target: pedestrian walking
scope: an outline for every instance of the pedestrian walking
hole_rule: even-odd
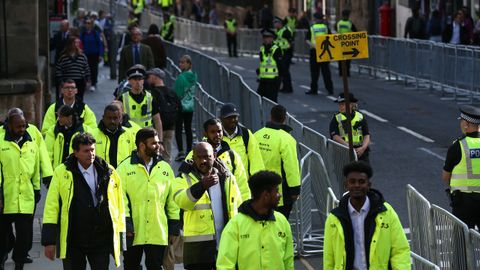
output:
[[[258,80],[259,82],[257,92],[260,96],[267,98],[274,102],[277,102],[278,96],[278,92],[280,87],[279,70],[281,68],[282,58],[282,52],[280,48],[276,45],[273,42],[275,38],[275,34],[272,30],[268,29],[263,29],[261,32],[263,40],[263,44],[260,48],[259,57],[260,64],[257,70]]]
[[[162,39],[161,39],[158,26],[155,24],[151,24],[148,30],[147,34],[148,36],[142,42],[142,43],[147,45],[151,48],[154,58],[155,67],[163,69],[166,67],[166,53]]]
[[[461,44],[465,45],[469,44],[469,39],[468,32],[466,28],[463,23],[463,14],[460,10],[455,13],[454,18],[451,22],[446,24],[445,28],[442,34],[442,40],[444,43],[448,43],[456,45]]]
[[[104,54],[104,46],[101,33],[95,29],[94,20],[88,18],[85,22],[86,27],[84,31],[80,34],[80,39],[83,45],[83,49],[88,61],[90,73],[91,84],[89,88],[92,92],[96,90],[96,86],[98,79],[98,66]]]
[[[142,38],[142,34],[141,30],[137,27],[132,27],[130,31],[130,35],[131,41],[128,45],[124,46],[121,52],[120,57],[119,67],[118,82],[120,82],[127,77],[127,71],[133,66],[139,64],[144,66],[147,70],[151,69],[155,67],[154,57],[151,48],[147,45],[141,43]]]
[[[224,22],[224,27],[226,34],[227,45],[229,57],[238,57],[237,52],[237,28],[238,26],[236,21],[233,17],[233,15],[230,11],[228,12],[227,13],[227,17],[225,21]]]
[[[405,26],[404,38],[417,39],[426,39],[426,24],[423,18],[420,16],[419,11],[417,8],[412,8],[412,16],[407,19]]]

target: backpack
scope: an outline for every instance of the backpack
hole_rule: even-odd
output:
[[[175,124],[175,120],[180,109],[180,101],[176,93],[168,89],[165,91],[160,91],[160,89],[156,89],[157,95],[157,100],[159,107],[160,114],[162,119],[162,124],[167,127],[171,126]]]

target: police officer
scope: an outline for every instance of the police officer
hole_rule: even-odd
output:
[[[123,93],[119,98],[123,105],[124,112],[129,115],[130,119],[142,128],[145,127],[153,127],[157,130],[160,141],[160,145],[163,144],[163,129],[159,109],[159,105],[150,92],[144,89],[144,81],[146,74],[145,68],[141,65],[133,65],[127,72],[128,81],[132,88],[127,92]],[[163,153],[163,146],[161,145],[161,150]]]
[[[295,34],[297,23],[297,15],[298,17],[297,9],[295,8],[289,8],[288,11],[288,16],[285,17],[285,19],[284,24],[290,28],[293,33],[293,36],[295,36]]]
[[[283,20],[276,16],[275,16],[273,21],[276,32],[276,38],[274,42],[282,51],[283,55],[282,60],[280,64],[281,66],[279,70],[282,83],[282,88],[278,91],[286,93],[292,93],[293,91],[290,72],[289,70],[292,57],[293,32],[288,26],[284,24]]]
[[[40,155],[37,143],[33,141],[32,137],[26,129],[27,123],[21,110],[17,108],[9,109],[6,122],[7,128],[0,139],[0,187],[0,269],[4,269],[5,261],[8,255],[9,250],[8,248],[12,230],[12,222],[15,226],[16,238],[14,242],[12,258],[15,263],[15,269],[18,270],[22,269],[33,239],[32,217],[36,205],[40,199]]]
[[[449,147],[443,169],[442,177],[446,184],[450,186],[451,205],[453,214],[467,224],[469,228],[480,227],[480,213],[476,207],[480,202],[480,169],[480,109],[476,107],[468,105],[460,106],[460,126],[461,130],[464,135],[458,139]]]
[[[337,33],[342,34],[348,33],[351,32],[355,32],[358,30],[357,29],[351,20],[349,20],[350,12],[351,11],[346,9],[342,11],[342,18],[341,20],[337,22]],[[347,76],[350,76],[350,60],[346,60],[347,68]],[[342,74],[341,61],[338,62],[339,66],[339,75],[342,76]]]
[[[126,210],[127,238],[129,245],[124,255],[125,270],[138,270],[145,252],[145,263],[148,270],[162,269],[163,256],[170,236],[179,234],[179,209],[173,201],[173,191],[172,187],[175,177],[172,168],[161,158],[159,150],[159,139],[156,131],[151,128],[143,128],[137,132],[135,142],[136,148],[127,159],[121,162],[117,170],[122,182]]]
[[[278,93],[280,85],[279,72],[279,68],[281,67],[282,55],[281,49],[276,45],[272,43],[275,37],[275,33],[269,29],[264,29],[261,31],[263,39],[263,44],[260,48],[259,58],[260,60],[260,65],[258,70],[257,68],[257,72],[259,79],[259,83],[258,87],[257,92],[260,96],[264,96],[272,101],[277,102]]]
[[[116,105],[110,104],[105,107],[102,119],[100,121],[96,129],[92,130],[92,134],[96,140],[96,154],[107,161],[111,165],[116,169],[118,164],[130,155],[135,148],[135,137],[136,131],[134,134],[130,129],[125,128],[121,125],[122,115],[120,108]]]
[[[193,147],[193,161],[185,160],[179,168],[179,175],[174,183],[174,199],[178,206],[183,209],[184,231],[183,263],[185,269],[211,270],[215,268],[216,255],[224,226],[231,219],[237,214],[237,209],[243,201],[235,179],[222,161],[215,157],[214,150],[208,142],[200,142]]]
[[[369,163],[369,153],[370,135],[366,118],[362,113],[355,109],[358,101],[353,94],[349,93],[350,109],[353,146],[359,160]],[[333,116],[330,122],[330,135],[331,139],[348,147],[349,145],[348,140],[346,110],[346,105],[344,93],[341,93],[334,102],[338,103],[339,108],[339,112]]]
[[[42,128],[41,130],[43,135],[52,127],[56,125],[57,119],[57,113],[59,108],[63,105],[67,105],[73,108],[75,112],[75,117],[77,120],[77,122],[81,122],[88,126],[92,128],[96,128],[96,118],[94,113],[87,104],[86,104],[81,100],[76,98],[77,88],[75,82],[71,79],[67,79],[61,83],[61,91],[62,97],[48,108],[43,120]]]
[[[266,168],[282,176],[283,180],[280,190],[282,197],[276,210],[283,214],[288,219],[294,202],[298,197],[300,193],[300,176],[296,145],[296,141],[290,134],[292,128],[285,124],[286,118],[286,108],[280,105],[276,105],[271,109],[270,120],[265,127],[257,131],[254,135],[258,142],[263,159]]]
[[[237,269],[241,270],[246,269],[294,269],[293,242],[292,234],[289,222],[283,215],[278,212],[274,211],[280,200],[279,186],[282,182],[282,178],[278,174],[267,171],[260,171],[253,175],[249,181],[249,185],[252,195],[252,199],[242,203],[239,208],[239,214],[229,221],[222,234],[217,263],[217,269]]]
[[[223,141],[228,143],[231,149],[240,155],[243,164],[249,176],[261,170],[264,170],[264,166],[258,143],[252,132],[248,129],[239,125],[239,117],[240,115],[235,105],[231,103],[226,103],[221,107],[220,116],[223,128]]]
[[[225,32],[226,32],[227,45],[228,49],[229,57],[238,57],[237,52],[237,23],[233,16],[231,12],[227,12],[227,18],[224,23]]]
[[[145,4],[145,0],[132,0],[131,2],[131,6],[133,10],[134,16],[135,16],[137,20],[137,24],[140,25],[141,17],[142,14],[144,9]]]
[[[314,16],[314,23],[310,27],[310,31],[307,31],[306,39],[306,43],[310,46],[310,56],[309,60],[310,64],[311,82],[310,90],[305,93],[311,95],[318,95],[318,83],[319,73],[321,69],[324,85],[329,95],[333,95],[333,83],[331,78],[331,74],[329,62],[322,62],[318,63],[316,53],[316,38],[317,36],[330,34],[330,31],[328,27],[323,18],[323,14],[315,13]]]
[[[175,21],[175,17],[174,15],[170,15],[169,12],[165,11],[163,13],[163,22],[160,33],[161,36],[165,41],[174,42],[174,33]]]

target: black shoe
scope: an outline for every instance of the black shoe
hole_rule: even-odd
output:
[[[33,259],[29,256],[31,255],[27,255],[24,260],[24,261],[25,264],[29,264],[33,263]]]
[[[306,91],[305,94],[310,95],[318,95],[318,93],[313,91]]]

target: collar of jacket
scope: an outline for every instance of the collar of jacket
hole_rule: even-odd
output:
[[[370,189],[367,193],[367,195],[370,201],[370,210],[368,215],[376,215],[379,213],[387,210],[384,204],[385,201],[382,194],[378,190],[374,189]],[[350,196],[349,194],[345,194],[340,200],[339,206],[331,211],[332,213],[340,219],[346,219],[350,220],[348,209],[348,203]]]
[[[221,148],[219,152],[217,152],[217,157],[224,153],[225,152],[230,151],[228,150],[232,150],[231,149],[228,143],[222,140],[220,144],[221,146]],[[232,162],[234,162],[233,160]],[[215,152],[215,149],[214,150]]]
[[[67,130],[64,129],[62,130],[59,125],[57,120],[57,123],[55,124],[54,133],[56,137],[59,133],[71,132],[72,135],[76,133],[77,131],[81,133],[85,131],[82,123],[77,123],[74,117],[73,120],[74,123],[71,128]]]
[[[197,179],[201,179],[201,174],[196,168],[193,160],[187,160],[183,161],[178,170],[180,176],[181,173],[186,174],[193,173]],[[226,164],[218,158],[216,158],[214,162],[213,166],[217,171],[219,175],[219,178],[225,178],[231,175],[230,171],[227,168]]]
[[[133,150],[131,154],[131,158],[130,162],[132,165],[137,164],[145,165],[142,159],[139,157],[138,152],[137,150]],[[157,163],[163,160],[162,156],[156,155],[158,156],[153,157],[153,162],[151,167],[153,168]]]
[[[241,126],[237,124],[236,130],[237,128],[237,133],[236,133],[234,138],[240,136],[242,137],[244,132],[243,129],[245,129]],[[226,135],[226,131],[224,127],[223,129],[224,137],[226,136],[225,133]]]
[[[268,121],[266,125],[267,128],[270,128],[278,130],[283,130],[287,132],[288,133],[289,133],[294,129],[289,126],[285,124],[273,123],[275,122]]]
[[[96,170],[99,177],[107,176],[109,177],[112,173],[113,172],[106,161],[100,157],[96,156],[94,161],[93,164],[94,165]],[[74,155],[73,153],[69,155],[64,163],[67,169],[73,173],[76,173],[81,174],[79,169],[78,166],[78,160]]]
[[[13,134],[10,133],[12,132],[8,129],[7,124],[7,122],[5,122],[5,126],[4,127],[5,131],[5,135],[4,139],[7,141],[11,141],[11,142],[15,141]],[[34,141],[28,132],[28,131],[25,131],[22,141]],[[27,126],[28,128],[28,125]]]
[[[100,120],[99,125],[98,123],[98,128],[105,134],[114,134],[112,135],[119,133],[121,134],[126,131],[124,130],[122,125],[113,133],[107,129],[107,128],[103,122],[103,120]]]
[[[85,103],[81,100],[79,98],[75,97],[75,101],[73,107],[74,111],[80,113],[80,115],[85,106]],[[60,98],[55,104],[55,114],[58,119],[58,117],[56,113],[61,106],[65,105],[63,101],[65,100],[62,98]]]
[[[238,209],[239,212],[249,216],[256,221],[275,221],[274,211],[272,208],[267,215],[263,216],[260,215],[256,213],[252,206],[252,204],[253,200],[251,199],[242,203]]]

